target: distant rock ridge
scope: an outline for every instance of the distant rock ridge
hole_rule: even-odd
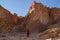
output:
[[[36,32],[36,31],[38,32],[42,32],[46,30],[47,30],[47,28],[51,25],[58,23],[60,23],[60,8],[49,8],[42,4],[43,3],[39,3],[35,1],[34,2],[30,7],[26,16],[22,17],[24,16],[17,16],[17,14],[16,13],[12,14],[7,10],[0,5],[0,28],[1,32],[26,32],[26,29],[29,28],[30,30],[30,32]]]

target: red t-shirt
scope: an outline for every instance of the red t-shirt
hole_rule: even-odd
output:
[[[28,30],[27,28],[26,32],[30,32],[29,28]]]

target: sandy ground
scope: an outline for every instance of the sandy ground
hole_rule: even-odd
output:
[[[0,34],[0,40],[39,40],[37,36],[37,34],[30,34],[29,38],[28,36],[27,38],[26,33],[17,33],[19,34],[14,33],[12,34]]]
[[[0,40],[60,40],[60,39],[50,39],[52,38],[46,39],[39,39],[38,34],[39,33],[33,33],[29,35],[31,36],[27,37],[26,33],[14,33],[10,34],[4,33],[5,34],[1,33],[0,34]]]

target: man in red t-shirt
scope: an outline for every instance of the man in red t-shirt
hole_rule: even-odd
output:
[[[29,37],[30,30],[29,29],[25,30],[27,31],[27,37]]]

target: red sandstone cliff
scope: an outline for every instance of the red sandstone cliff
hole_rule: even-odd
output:
[[[38,3],[34,1],[34,2],[30,8],[27,15],[25,16],[27,17],[26,20],[26,28],[30,28],[31,31],[36,31],[40,30],[41,31],[46,30],[48,26],[59,22],[60,20],[60,8],[49,8],[40,3]]]
[[[17,27],[21,29],[18,31],[22,31],[23,29],[22,30],[23,26],[20,26],[23,24],[24,18],[25,17],[20,17],[16,15],[18,14],[14,13],[13,15],[7,10],[0,5],[0,31],[5,32],[10,32],[14,31],[14,28]],[[22,28],[20,28],[20,27],[21,27]],[[16,30],[16,29],[15,28],[15,30]]]

